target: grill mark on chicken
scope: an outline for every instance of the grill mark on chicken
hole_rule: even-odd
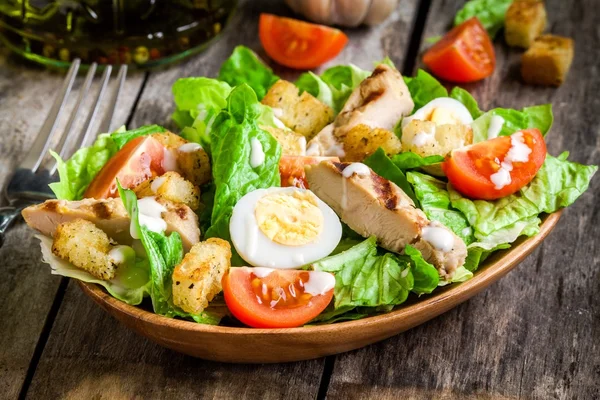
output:
[[[388,210],[392,210],[396,209],[399,200],[395,193],[389,180],[383,178],[371,171],[372,180],[374,184],[374,189],[377,193],[383,203]]]
[[[92,205],[92,210],[93,212],[98,218],[103,219],[110,219],[112,214],[110,209],[108,205],[106,203],[102,202],[98,202]]]
[[[178,207],[175,209],[175,213],[179,216],[180,219],[186,219],[187,213],[186,209],[183,207]]]
[[[343,173],[343,172],[348,165],[350,165],[349,163],[345,163],[333,162],[332,163],[340,174]]]
[[[49,201],[44,202],[42,207],[43,211],[52,212],[56,212],[58,208],[58,201],[54,200],[49,200]]]
[[[375,91],[368,94],[368,95],[364,100],[362,104],[362,106],[364,106],[372,102],[376,101],[381,97],[382,97],[385,92],[385,89],[382,89]]]
[[[382,73],[386,72],[386,69],[380,65],[378,65],[374,70],[370,76],[371,78],[376,76]]]

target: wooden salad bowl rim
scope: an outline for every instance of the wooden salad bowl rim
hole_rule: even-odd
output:
[[[99,285],[77,281],[83,291],[110,314],[138,333],[166,347],[198,357],[227,362],[277,362],[303,360],[352,350],[387,338],[419,325],[449,310],[478,293],[509,272],[538,246],[556,225],[563,210],[547,215],[543,215],[539,233],[532,237],[518,239],[510,249],[499,251],[483,263],[471,279],[465,282],[452,284],[438,289],[432,294],[406,303],[391,312],[361,319],[330,324],[278,329],[262,329],[206,325],[188,321],[168,318],[122,302],[111,296]],[[297,342],[308,347],[302,351],[293,351],[287,354],[261,354],[261,344],[267,344],[276,338],[281,350]],[[257,349],[218,349],[221,342],[229,339],[241,343],[252,343]],[[211,341],[214,337],[215,343],[198,344],[194,338]],[[341,336],[349,336],[346,344]]]

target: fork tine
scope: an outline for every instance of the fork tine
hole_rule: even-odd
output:
[[[84,82],[82,86],[74,109],[56,148],[59,152],[60,158],[65,159],[70,149],[70,147],[66,145],[66,141],[71,135],[72,129],[73,131],[74,122],[77,118],[81,110],[81,106],[87,96],[90,87],[94,77],[97,66],[97,64],[93,62],[90,66]],[[54,160],[52,166],[49,170],[51,176],[55,171],[58,164]]]
[[[92,138],[92,124],[95,118],[98,111],[108,83],[112,70],[112,65],[107,65],[101,79],[101,85],[95,102],[92,110],[89,114],[86,122],[83,129],[84,134],[82,139],[76,144],[74,148],[77,148],[89,146]]]
[[[116,87],[109,102],[109,105],[104,118],[99,127],[98,132],[105,133],[111,132],[111,124],[119,97],[121,91],[124,85],[125,80],[127,73],[127,65],[121,65],[116,80],[117,80]]]
[[[53,104],[51,109],[27,155],[20,165],[20,168],[29,169],[36,172],[45,156],[48,149],[59,118],[63,110],[75,79],[80,65],[80,59],[75,59],[72,63],[61,89]]]

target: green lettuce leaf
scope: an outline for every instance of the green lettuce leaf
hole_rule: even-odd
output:
[[[364,79],[370,75],[370,71],[360,69],[354,65],[350,64],[345,66],[336,66],[328,69],[320,76],[311,72],[303,73],[295,83],[302,93],[306,91],[324,103],[333,108],[336,113],[340,111],[348,98],[352,92]]]
[[[451,230],[464,241],[467,245],[474,240],[469,222],[463,213],[451,207],[450,195],[446,187],[447,183],[428,175],[412,171],[407,173],[407,178],[413,187],[420,204],[420,208],[424,211],[428,219],[439,222]]]
[[[253,90],[250,86],[243,84],[234,89],[228,98],[227,108],[220,113],[215,122],[211,131],[213,178],[215,193],[211,222],[211,226],[206,233],[206,237],[217,237],[230,240],[229,223],[233,209],[238,200],[246,194],[257,189],[280,186],[279,163],[281,149],[276,140],[268,133],[259,128],[257,122],[261,114],[262,109]],[[261,144],[265,155],[264,162],[254,169],[250,164],[251,148],[251,139],[257,139]],[[240,257],[235,253],[232,261],[232,265],[244,265]]]
[[[443,97],[448,97],[448,93],[445,87],[435,78],[424,70],[419,69],[415,77],[404,77],[404,80],[408,88],[414,103],[414,109],[417,110],[436,98]]]
[[[120,266],[117,270],[117,275],[111,280],[107,281],[98,279],[86,271],[76,267],[70,263],[54,255],[51,249],[53,242],[52,238],[40,235],[35,235],[40,241],[42,253],[42,260],[51,266],[52,274],[77,279],[84,282],[97,284],[102,286],[114,297],[130,305],[139,305],[145,296],[149,294],[150,290],[150,283],[148,263],[144,261],[138,262],[128,262]]]
[[[100,134],[91,146],[82,148],[76,151],[70,159],[65,161],[61,159],[59,155],[51,150],[50,153],[56,160],[60,181],[49,184],[50,188],[58,199],[71,200],[77,200],[81,199],[85,191],[91,182],[112,156],[128,142],[137,137],[157,133],[165,132],[165,129],[157,125],[151,125],[142,127],[137,129],[126,131],[124,127],[120,128],[113,133]]]
[[[363,163],[370,167],[375,173],[393,182],[399,187],[418,205],[418,200],[412,188],[402,170],[398,168],[392,160],[388,157],[383,149],[379,148],[377,151],[363,161]]]
[[[472,278],[473,276],[473,272],[468,269],[464,266],[462,266],[457,268],[453,275],[451,279],[446,281],[442,280],[441,279],[438,286],[445,286],[452,283],[457,283],[466,281]]]
[[[493,39],[501,28],[503,27],[506,13],[513,0],[469,0],[456,15],[454,21],[454,26],[459,25],[465,21],[476,16],[488,32],[489,36]]]
[[[434,155],[425,157],[423,157],[415,153],[409,152],[404,152],[392,156],[391,160],[396,167],[403,171],[409,170],[440,163],[445,160],[443,156]]]
[[[420,251],[409,245],[406,245],[405,252],[406,256],[410,259],[412,266],[412,272],[414,279],[414,285],[411,291],[419,295],[431,293],[440,283],[440,278],[437,269],[431,264],[424,260]]]
[[[191,319],[199,323],[210,324],[219,324],[220,316],[206,311],[196,314],[187,313],[173,304],[172,287],[172,276],[175,266],[180,263],[183,258],[183,247],[180,235],[176,231],[167,236],[162,233],[154,232],[139,223],[139,218],[137,198],[134,192],[123,188],[118,183],[119,194],[132,221],[132,226],[141,241],[147,256],[150,273],[149,291],[155,313],[171,318],[176,317]]]
[[[361,243],[339,254],[325,258],[311,265],[314,270],[335,273],[336,283],[334,290],[334,309],[346,312],[358,307],[369,307],[373,308],[390,307],[403,303],[406,299],[414,284],[410,264],[391,253],[386,253],[382,255],[377,255],[377,245],[375,237],[371,237]]]
[[[449,97],[450,97],[459,101],[468,109],[474,120],[476,119],[485,113],[481,110],[480,110],[477,102],[469,92],[459,87],[454,87],[450,93]]]
[[[244,46],[237,46],[234,50],[232,54],[222,65],[219,72],[218,79],[228,83],[232,88],[242,84],[248,84],[254,91],[259,100],[263,98],[269,89],[279,78],[269,67],[265,65],[253,51]]]
[[[476,143],[483,141],[488,140],[488,132],[492,116],[496,115],[502,117],[504,120],[499,136],[509,136],[517,131],[529,128],[538,128],[544,136],[551,128],[553,121],[552,105],[550,104],[536,106],[523,108],[522,110],[496,108],[485,113],[473,121],[472,125],[473,133],[473,142]]]

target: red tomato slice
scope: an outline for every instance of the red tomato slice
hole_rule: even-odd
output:
[[[517,132],[510,136],[500,137],[455,150],[451,154],[442,164],[443,170],[452,185],[462,194],[473,199],[493,200],[507,196],[516,192],[529,183],[534,177],[544,162],[546,155],[546,145],[543,137],[538,129],[530,129]],[[517,149],[522,146],[526,146],[531,151],[528,155]],[[527,161],[511,161],[515,154],[522,159],[524,154]],[[515,148],[514,144],[516,139],[519,143]],[[509,179],[503,178],[508,174]]]
[[[118,192],[116,182],[116,178],[124,188],[131,188],[148,179],[154,176],[161,175],[166,172],[163,163],[165,159],[165,154],[168,150],[158,141],[151,136],[143,136],[130,141],[110,159],[93,180],[84,194],[84,198],[94,198],[99,199],[118,196]]]
[[[259,34],[262,45],[268,55],[280,64],[295,69],[311,69],[319,66],[338,55],[345,46],[348,40],[347,36],[340,30],[321,25],[309,23],[289,18],[280,17],[269,14],[261,14],[259,24]]]
[[[495,54],[492,42],[485,29],[476,17],[474,17],[455,27],[425,53],[423,60],[426,65],[437,77],[454,82],[473,82],[486,78],[492,74],[495,67]]]
[[[249,326],[257,328],[285,328],[301,326],[313,319],[323,311],[331,301],[333,297],[333,288],[322,295],[314,296],[304,291],[304,285],[309,279],[309,272],[298,270],[275,270],[266,276],[260,277],[253,272],[254,268],[246,267],[232,267],[223,278],[222,282],[225,301],[232,314],[243,323]]]
[[[281,187],[289,187],[293,186],[304,189],[308,189],[308,185],[304,169],[304,166],[309,165],[315,165],[320,163],[321,161],[328,160],[335,162],[340,162],[339,157],[321,157],[299,156],[282,156],[280,160],[279,167],[281,179]]]

